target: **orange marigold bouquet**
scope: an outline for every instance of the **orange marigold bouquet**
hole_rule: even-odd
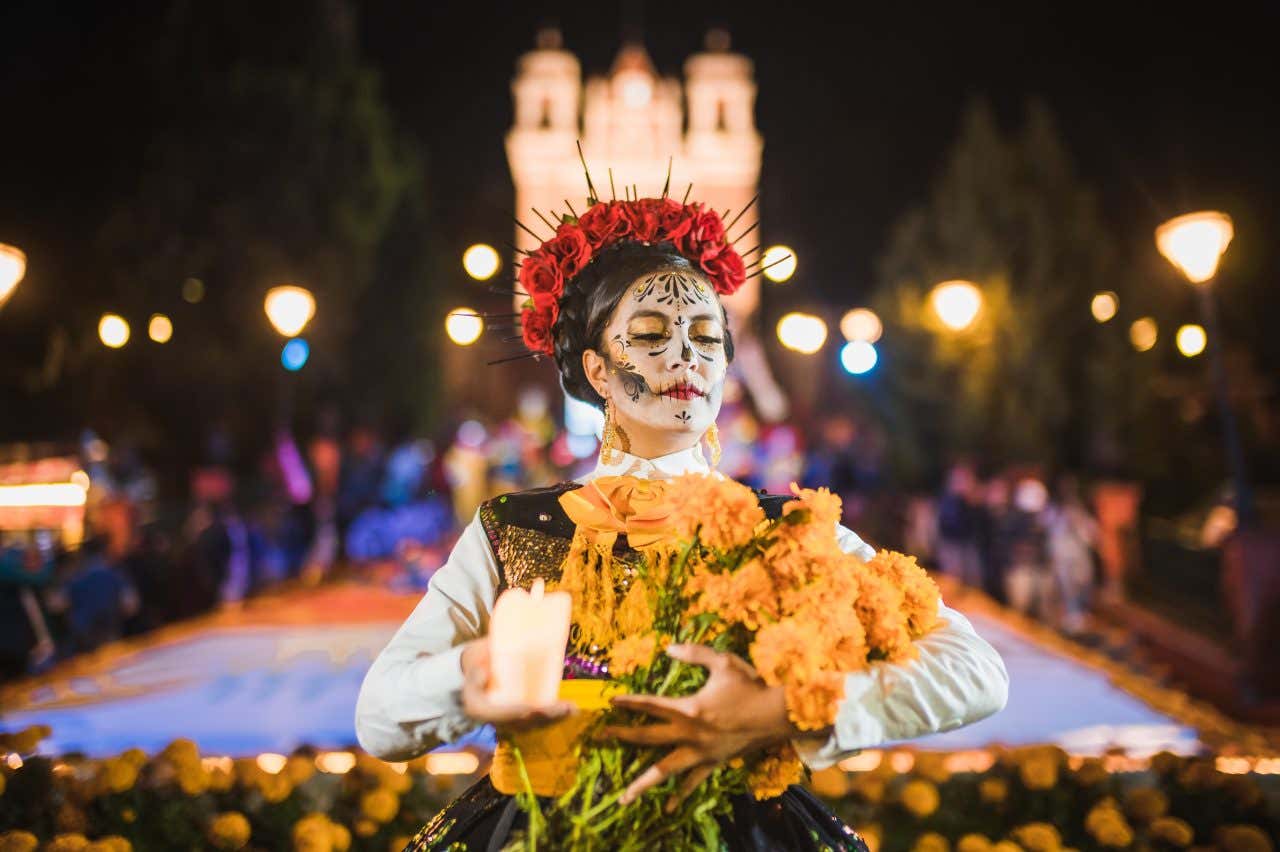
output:
[[[647,548],[639,569],[615,563],[576,537],[559,585],[573,594],[572,652],[587,654],[609,648],[608,673],[628,692],[674,696],[693,694],[705,683],[707,671],[661,653],[671,643],[699,643],[749,659],[765,683],[785,688],[789,716],[798,729],[816,731],[832,725],[844,690],[844,674],[864,669],[873,661],[902,661],[915,655],[914,640],[936,627],[939,589],[912,557],[883,550],[868,562],[841,549],[836,535],[842,501],[826,489],[793,489],[794,496],[776,519],[767,519],[754,492],[742,484],[715,476],[690,474],[666,483],[670,497],[669,536]],[[790,745],[718,769],[670,815],[662,809],[679,779],[670,779],[623,808],[614,804],[626,786],[658,756],[653,750],[587,738],[580,747],[578,776],[573,788],[548,805],[524,796],[532,830],[556,841],[557,848],[598,849],[663,848],[718,848],[718,816],[729,813],[731,795],[749,792],[761,799],[776,796],[801,777],[803,767]],[[605,714],[602,724],[640,724],[643,719],[617,708]]]

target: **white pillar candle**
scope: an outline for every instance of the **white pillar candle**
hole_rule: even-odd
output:
[[[565,651],[570,627],[571,597],[567,591],[545,593],[543,580],[537,580],[529,591],[517,588],[506,589],[499,597],[495,605],[490,626],[490,697],[495,703],[545,706],[555,703],[563,671]]]

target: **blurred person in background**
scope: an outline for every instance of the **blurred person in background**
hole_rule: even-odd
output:
[[[966,461],[954,464],[948,474],[946,487],[938,502],[937,513],[938,524],[937,539],[938,566],[941,571],[974,588],[981,588],[983,577],[978,541],[980,518],[977,503],[977,478],[972,464]]]
[[[37,591],[48,587],[54,579],[54,561],[51,555],[45,555],[31,542],[16,537],[0,544],[0,682],[41,669],[54,658],[54,644]]]
[[[1055,592],[1048,564],[1043,514],[1048,501],[1048,492],[1043,483],[1035,477],[1024,477],[1014,487],[1012,508],[1009,518],[1009,562],[1005,578],[1006,593],[1009,603],[1015,610],[1051,623]]]
[[[85,540],[74,560],[72,572],[63,584],[61,600],[65,608],[70,642],[68,650],[72,653],[84,653],[122,637],[125,623],[139,609],[139,598],[137,592],[124,574],[109,557],[106,538],[96,536]]]
[[[1017,518],[1012,509],[1009,483],[1005,475],[997,475],[990,478],[981,488],[982,499],[979,534],[979,549],[982,566],[982,588],[985,593],[1000,603],[1007,603],[1006,579]]]
[[[1056,585],[1060,617],[1059,627],[1067,633],[1079,633],[1084,629],[1087,610],[1091,600],[1094,582],[1094,551],[1098,538],[1098,524],[1081,499],[1077,480],[1073,476],[1065,475],[1058,479],[1056,499],[1047,506],[1044,515],[1049,565]]]

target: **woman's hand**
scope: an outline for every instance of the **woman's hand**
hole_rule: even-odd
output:
[[[676,698],[642,695],[619,695],[613,699],[614,706],[647,713],[664,721],[644,727],[613,726],[603,729],[602,736],[611,736],[629,743],[648,746],[675,746],[672,750],[629,785],[619,802],[627,805],[647,789],[674,775],[688,772],[676,794],[665,805],[669,813],[719,766],[731,759],[786,740],[798,734],[789,721],[783,688],[765,685],[751,665],[737,655],[718,652],[701,645],[672,645],[665,652],[675,660],[707,667],[710,676],[703,688],[693,695]]]
[[[467,643],[461,657],[461,665],[464,677],[462,692],[462,703],[464,711],[470,718],[482,723],[489,723],[502,730],[519,730],[541,726],[563,718],[574,711],[574,706],[567,702],[559,702],[543,707],[494,703],[489,696],[488,689],[491,674],[489,638],[485,637]]]

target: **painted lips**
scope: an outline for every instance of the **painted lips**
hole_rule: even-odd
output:
[[[663,391],[661,395],[678,400],[688,400],[705,396],[706,394],[692,385],[679,385]]]

